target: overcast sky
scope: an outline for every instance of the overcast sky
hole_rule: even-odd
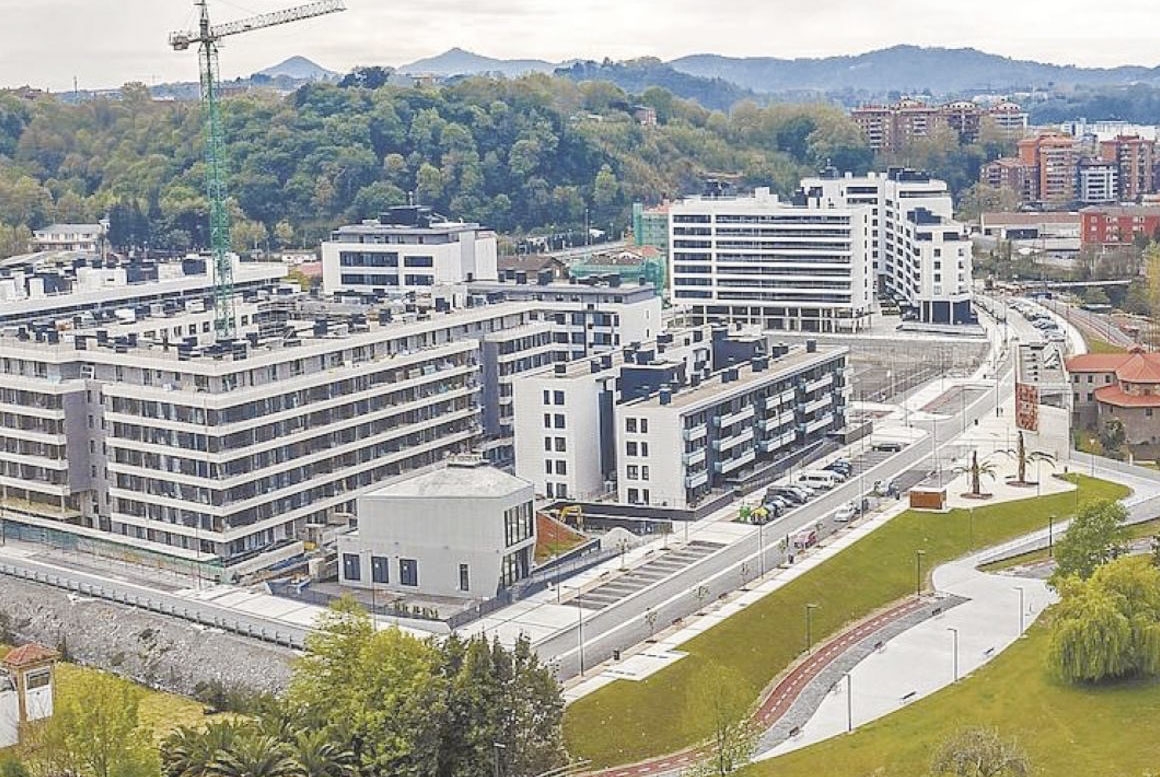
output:
[[[347,0],[348,12],[232,39],[223,52],[223,77],[246,75],[299,53],[342,73],[359,64],[400,65],[457,46],[494,57],[622,59],[646,54],[669,59],[692,53],[710,52],[739,56],[796,57],[856,53],[901,43],[954,47],[969,46],[1013,57],[1087,66],[1160,63],[1154,32],[1160,25],[1160,4],[1152,0],[1118,0],[1113,14],[1086,0],[714,0]],[[29,85],[56,90],[71,89],[74,75],[83,89],[116,86],[127,81],[197,80],[194,56],[170,52],[165,41],[168,31],[193,26],[192,0],[0,0],[0,85]],[[215,21],[221,22],[297,4],[296,0],[210,0]]]

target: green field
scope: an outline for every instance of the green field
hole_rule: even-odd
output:
[[[943,740],[965,725],[995,727],[1005,738],[1015,738],[1027,752],[1037,775],[1076,777],[1138,777],[1154,773],[1160,763],[1160,683],[1153,681],[1094,688],[1069,686],[1050,675],[1043,663],[1050,631],[1041,621],[1030,630],[1028,639],[1020,640],[992,662],[962,682],[846,735],[743,769],[741,777],[860,777],[864,775],[927,775],[932,754]]]
[[[1085,332],[1084,337],[1089,353],[1098,354],[1115,354],[1126,353],[1126,349],[1120,346],[1114,345],[1104,340],[1089,335]]]
[[[688,689],[705,686],[704,677],[720,674],[729,677],[754,700],[805,648],[805,604],[814,602],[813,631],[815,642],[915,591],[917,549],[924,549],[923,573],[974,548],[986,547],[1046,526],[1049,514],[1064,518],[1073,512],[1077,497],[1071,492],[1034,499],[976,508],[972,522],[968,510],[940,514],[906,512],[838,556],[682,646],[689,656],[642,682],[617,681],[569,706],[565,720],[566,739],[572,756],[592,759],[594,766],[624,764],[672,752],[707,738],[711,724],[704,699],[692,698]],[[1127,488],[1078,475],[1081,500],[1125,497]]]

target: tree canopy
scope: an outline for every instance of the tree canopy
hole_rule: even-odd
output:
[[[1058,587],[1062,581],[1070,577],[1076,577],[1086,580],[1102,565],[1122,554],[1129,538],[1128,530],[1123,525],[1128,516],[1127,511],[1120,503],[1108,500],[1083,504],[1063,537],[1056,541],[1054,551],[1057,566],[1051,582]]]

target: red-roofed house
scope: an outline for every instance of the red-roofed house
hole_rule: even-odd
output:
[[[54,698],[54,666],[59,657],[57,651],[35,644],[29,644],[9,651],[0,661],[0,749],[19,744],[22,729],[28,723],[53,716]]]
[[[1124,422],[1128,445],[1151,445],[1160,443],[1160,353],[1150,353],[1137,348],[1123,354],[1090,354],[1074,357],[1066,363],[1072,382],[1074,423],[1078,427],[1099,430],[1110,418],[1117,418]]]

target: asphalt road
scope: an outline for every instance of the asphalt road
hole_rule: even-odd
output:
[[[578,612],[577,623],[532,645],[541,658],[556,665],[560,679],[569,679],[612,657],[614,651],[624,651],[650,637],[653,633],[689,617],[713,599],[723,597],[747,584],[763,571],[785,562],[787,554],[780,549],[780,541],[808,527],[820,526],[824,535],[840,528],[829,519],[838,506],[860,498],[878,479],[890,479],[912,470],[934,469],[934,455],[939,455],[940,441],[951,441],[976,420],[995,412],[996,393],[988,390],[964,405],[961,412],[937,422],[918,422],[913,425],[927,432],[927,436],[837,487],[771,523],[755,529],[749,536],[704,558],[681,571],[598,612]],[[1000,402],[1013,392],[1010,355],[1002,366],[1007,388],[1001,391]],[[655,612],[655,620],[651,625],[645,616]]]

